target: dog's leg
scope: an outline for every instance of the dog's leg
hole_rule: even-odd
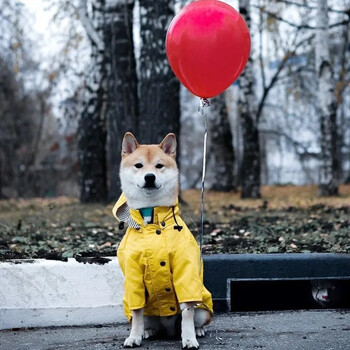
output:
[[[192,302],[190,303],[181,303],[180,306],[182,313],[181,332],[182,344],[183,348],[188,349],[198,349],[199,345],[196,338],[194,322],[194,303]]]
[[[149,339],[151,337],[156,335],[160,330],[160,317],[156,316],[144,316],[144,334],[143,338],[145,339]]]
[[[130,336],[126,339],[124,343],[124,347],[130,348],[140,346],[141,344],[144,331],[143,308],[142,309],[132,310],[132,322]]]
[[[211,317],[210,313],[206,310],[201,308],[197,308],[196,310],[195,308],[194,319],[194,323],[196,335],[199,337],[204,337],[205,335],[205,331],[203,327],[203,326],[208,324],[210,322],[211,318]]]

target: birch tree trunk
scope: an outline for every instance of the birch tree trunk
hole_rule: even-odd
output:
[[[180,122],[179,93],[179,84],[168,64],[165,48],[165,42],[166,32],[171,20],[174,16],[174,0],[165,0],[161,1],[147,0],[140,0],[140,21],[141,41],[140,64],[140,99],[139,103],[140,107],[139,136],[141,142],[146,143],[159,143],[167,133],[172,132],[179,138]]]
[[[338,195],[338,167],[337,146],[337,124],[336,119],[337,105],[335,95],[335,87],[332,68],[330,59],[329,42],[328,15],[328,7],[327,0],[319,0],[317,3],[317,31],[315,53],[316,72],[318,77],[318,89],[317,94],[320,117],[321,137],[321,159],[320,172],[319,195],[323,196]]]
[[[104,0],[94,0],[92,3],[92,12],[89,17],[87,13],[85,0],[81,0],[81,18],[91,42],[91,61],[86,76],[85,88],[86,90],[83,103],[82,113],[80,117],[78,129],[78,150],[79,168],[80,198],[81,202],[97,202],[106,200],[107,194],[106,155],[106,129],[105,125],[107,101],[106,90],[106,75],[104,51],[103,39],[104,19]]]
[[[119,170],[121,159],[121,146],[124,133],[130,131],[137,135],[138,106],[136,64],[134,55],[133,32],[133,16],[134,0],[106,0],[105,17],[105,38],[106,71],[108,79],[108,93],[107,124],[108,136],[107,145],[108,167],[108,185],[109,191],[108,196],[109,200],[114,200],[120,195],[121,191],[120,187]]]
[[[5,196],[4,196],[2,191],[3,187],[3,171],[2,162],[3,164],[2,156],[2,152],[0,152],[0,200],[3,199],[5,199]],[[1,138],[0,141],[0,147],[2,146],[1,143]]]
[[[260,150],[259,137],[258,122],[255,109],[255,105],[254,84],[252,55],[250,55],[246,66],[239,79],[240,86],[240,90],[238,106],[243,132],[243,156],[241,170],[241,185],[242,189],[241,196],[243,198],[260,198],[260,174],[261,170],[260,161]],[[239,10],[250,29],[250,0],[239,0]]]
[[[211,109],[209,118],[208,128],[209,130],[208,135],[210,139],[209,145],[209,151],[210,157],[213,161],[213,182],[210,189],[217,191],[230,191],[235,189],[234,182],[234,156],[231,130],[229,122],[226,104],[224,94],[221,94],[211,100]]]

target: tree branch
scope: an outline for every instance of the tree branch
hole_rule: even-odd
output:
[[[344,20],[340,22],[334,23],[329,25],[329,28],[333,28],[338,26],[347,25],[350,23],[350,22],[349,18],[348,20]],[[316,29],[318,29],[318,27],[313,28]]]
[[[263,20],[262,16],[262,12],[260,12],[259,33],[259,61],[260,63],[262,80],[263,88],[264,90],[266,87],[266,81],[265,72],[265,68],[262,55],[262,35],[263,31],[262,24]]]
[[[302,3],[297,3],[293,1],[283,0],[279,0],[278,2],[298,7],[305,8],[312,10],[316,10],[316,8],[315,6],[307,5],[306,2]],[[330,7],[328,7],[328,11],[330,12],[342,14],[347,14],[347,11],[349,10],[340,10],[334,9]]]
[[[289,58],[295,55],[297,49],[301,46],[306,42],[310,40],[314,37],[314,33],[312,35],[302,40],[297,44],[295,46],[293,51],[290,51],[286,52],[277,70],[273,76],[270,82],[266,87],[264,90],[263,95],[261,99],[259,104],[256,118],[258,122],[261,116],[265,101],[267,97],[269,92],[274,85],[278,79],[279,75],[286,65],[287,62]]]
[[[87,1],[85,0],[80,0],[79,5],[76,9],[79,15],[79,17],[84,28],[89,38],[93,44],[97,47],[99,51],[103,51],[104,49],[104,45],[103,38],[101,38],[94,28],[90,19],[87,12]]]
[[[284,79],[289,79],[290,81],[290,77],[300,73],[306,72],[310,73],[314,73],[314,69],[309,69],[311,68],[306,65],[305,65],[290,71],[289,73],[282,76],[279,76],[278,79],[280,81]]]
[[[287,141],[289,143],[294,147],[297,154],[300,158],[309,157],[319,159],[320,155],[319,153],[311,152],[309,152],[306,146],[300,142],[299,142],[295,140],[289,135],[281,131],[268,129],[260,129],[259,131],[264,134],[270,134],[281,137],[284,137]],[[299,150],[300,148],[302,151],[301,153]]]
[[[259,9],[261,13],[262,12],[273,18],[289,25],[298,29],[307,29],[316,30],[320,28],[318,27],[312,26],[305,24],[297,24],[289,21],[281,17],[276,14],[266,10],[262,7],[257,5],[253,5],[254,7]],[[333,28],[339,26],[348,24],[350,21],[349,19],[338,22],[329,25],[329,28]],[[346,14],[346,12],[343,13]]]

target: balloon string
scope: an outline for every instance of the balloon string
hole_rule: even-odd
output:
[[[199,263],[200,269],[201,274],[202,262],[203,237],[204,233],[204,195],[205,185],[206,169],[207,147],[207,138],[208,134],[207,117],[205,111],[205,109],[210,107],[210,103],[208,99],[204,98],[200,98],[200,105],[199,110],[204,120],[205,131],[204,132],[203,155],[202,171],[201,192],[201,200],[200,223],[200,265]]]

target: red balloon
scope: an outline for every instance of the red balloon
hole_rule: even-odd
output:
[[[200,97],[207,98],[213,97],[219,94],[232,84],[239,76],[247,63],[250,52],[250,36],[248,28],[242,16],[233,8],[227,4],[216,0],[198,0],[184,7],[173,19],[169,26],[166,38],[166,52],[171,67],[177,77],[186,88],[194,94]]]

